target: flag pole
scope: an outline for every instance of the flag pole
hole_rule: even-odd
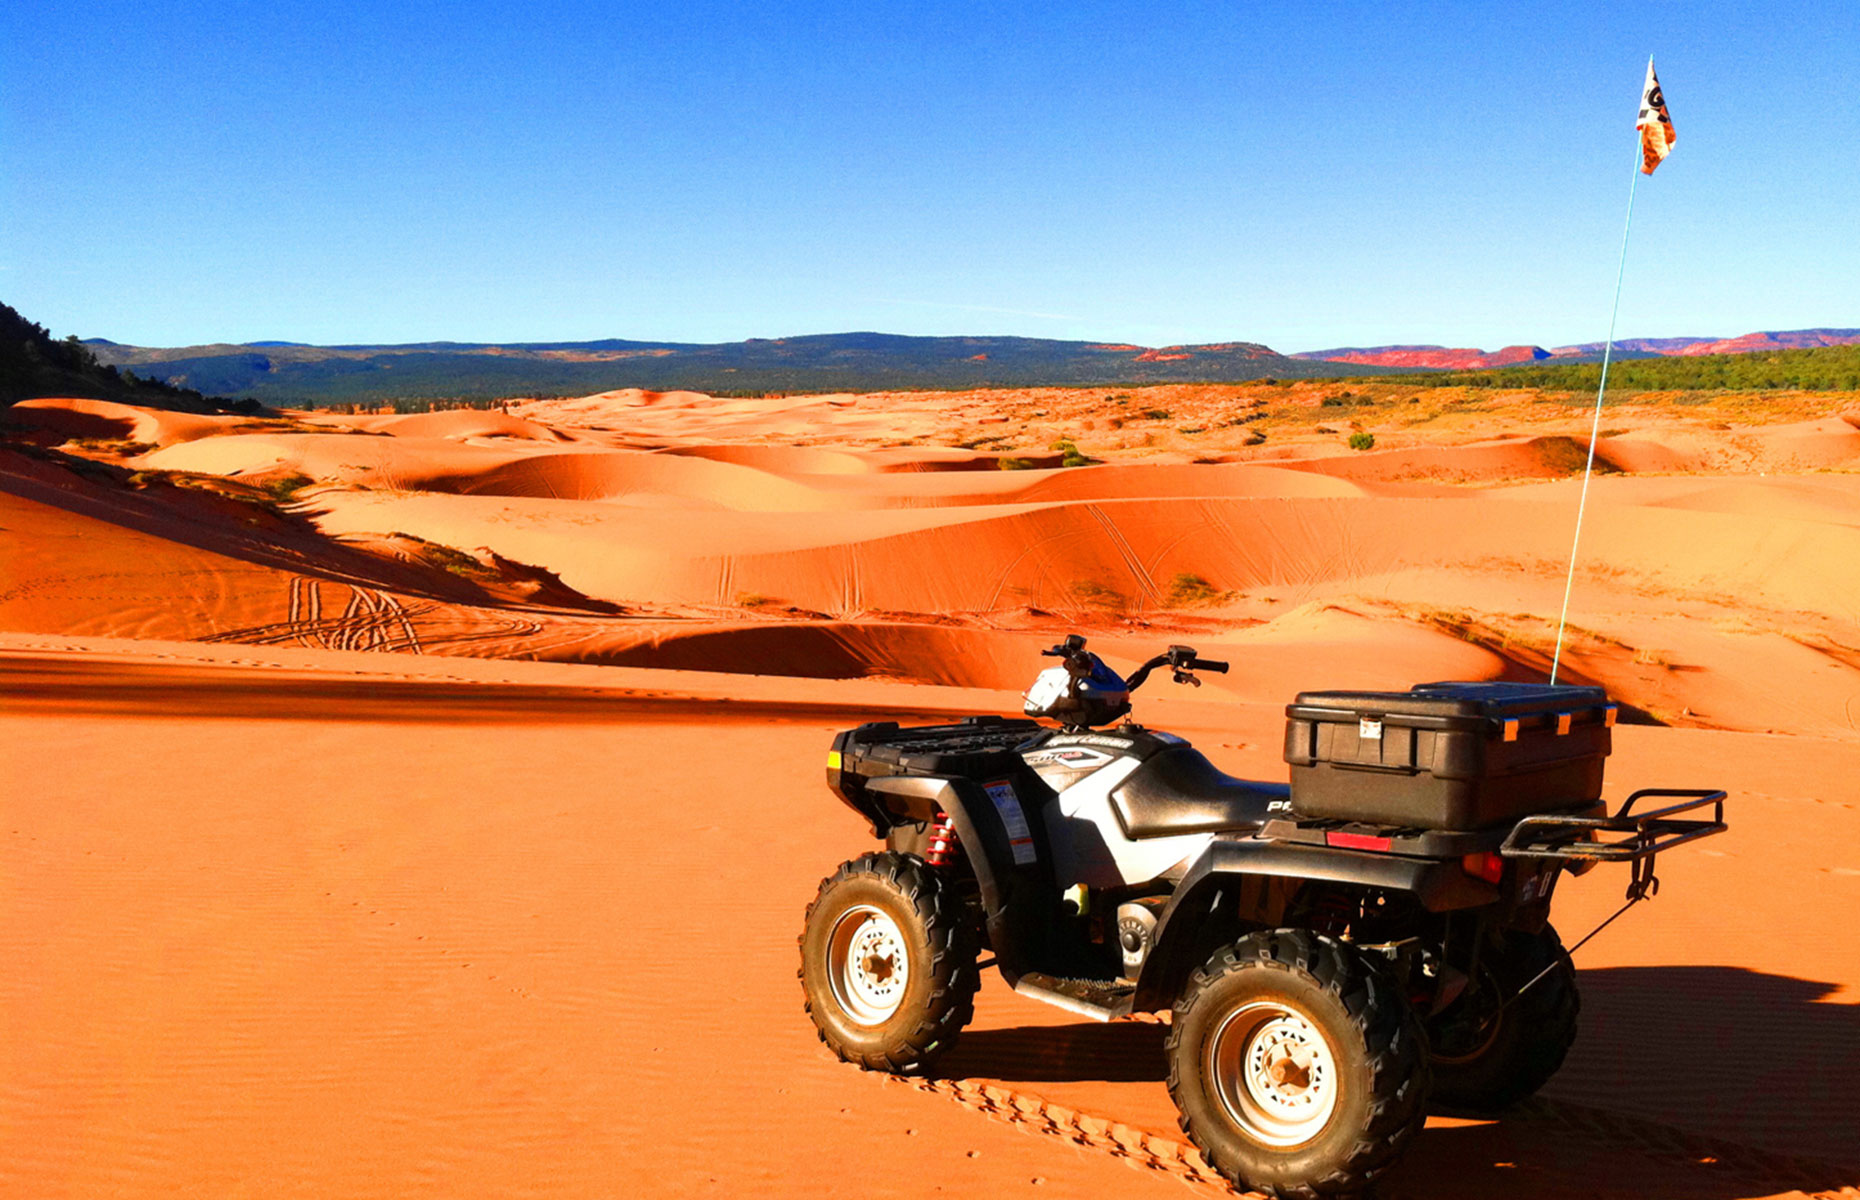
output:
[[[1549,682],[1555,684],[1560,666],[1560,657],[1573,585],[1573,578],[1599,430],[1599,426],[1621,295],[1636,186],[1641,170],[1642,151],[1637,139],[1635,150],[1635,164],[1632,174],[1609,328],[1602,363],[1571,551]],[[1650,56],[1649,69],[1653,66]]]

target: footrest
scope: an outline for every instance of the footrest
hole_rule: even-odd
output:
[[[1018,993],[1100,1021],[1107,1021],[1130,1014],[1135,993],[1135,986],[1121,981],[1060,978],[1036,972],[1030,972],[1020,977],[1013,989]]]

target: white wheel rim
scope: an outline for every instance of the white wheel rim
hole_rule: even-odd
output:
[[[881,1025],[895,1014],[902,1003],[910,976],[908,950],[898,926],[887,914],[869,905],[849,908],[835,923],[828,944],[828,974],[836,1001],[854,1022],[869,1026]]]
[[[1208,1074],[1227,1113],[1245,1134],[1262,1144],[1281,1148],[1299,1146],[1312,1140],[1325,1128],[1336,1108],[1339,1088],[1335,1059],[1326,1038],[1305,1015],[1278,1001],[1254,1001],[1227,1015],[1208,1042]]]

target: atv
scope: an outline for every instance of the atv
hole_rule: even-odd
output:
[[[929,1073],[971,1020],[984,951],[1013,991],[1097,1020],[1168,1011],[1168,1084],[1186,1135],[1229,1181],[1281,1197],[1360,1193],[1393,1166],[1422,1127],[1429,1101],[1471,1112],[1495,1112],[1537,1091],[1559,1069],[1577,1032],[1578,995],[1572,962],[1547,918],[1559,879],[1610,861],[1630,864],[1629,906],[1652,892],[1658,852],[1725,830],[1723,790],[1652,789],[1635,792],[1611,815],[1600,800],[1617,708],[1600,688],[1511,683],[1430,683],[1402,692],[1305,692],[1286,709],[1287,784],[1228,777],[1183,739],[1130,722],[1130,695],[1161,669],[1186,685],[1229,667],[1174,645],[1123,679],[1074,635],[1044,653],[1061,659],[1024,694],[1026,719],[986,716],[943,725],[866,724],[837,735],[828,756],[827,783],[886,842],[823,880],[799,938],[805,1006],[828,1048],[868,1070]]]

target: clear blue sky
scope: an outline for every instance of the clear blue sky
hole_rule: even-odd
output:
[[[49,3],[15,0],[0,19],[0,298],[56,332],[156,345],[273,338],[321,342],[639,338],[705,341],[863,329],[1182,342],[1255,339],[1284,350],[1411,341],[1486,346],[1599,340],[1605,332],[1646,55],[1655,53],[1680,139],[1673,157],[1639,189],[1621,321],[1623,335],[1732,334],[1860,321],[1860,3],[1229,4],[472,3]]]

